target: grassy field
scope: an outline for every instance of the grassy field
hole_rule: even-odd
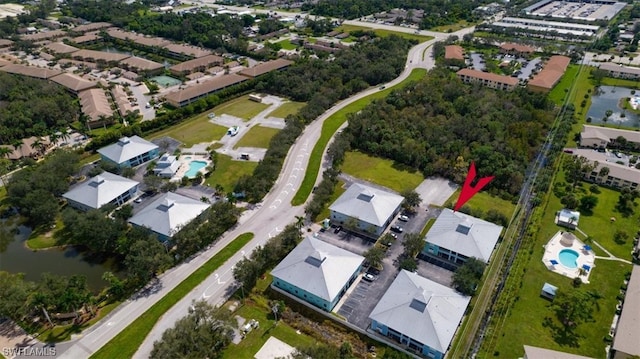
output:
[[[419,42],[424,42],[433,39],[433,37],[424,35],[420,35],[412,33],[399,32],[381,29],[374,29],[372,28],[353,25],[346,25],[344,24],[337,28],[336,27],[336,31],[347,32],[347,33],[360,30],[365,31],[373,31],[377,36],[384,37],[392,35],[396,35],[404,38],[410,40],[415,40]]]
[[[311,153],[308,166],[301,186],[292,200],[292,205],[299,205],[304,203],[311,192],[316,180],[322,159],[323,152],[329,141],[337,130],[347,119],[347,114],[358,112],[374,100],[386,97],[389,93],[395,89],[401,88],[410,82],[422,79],[426,74],[426,70],[422,69],[414,69],[408,78],[404,81],[397,85],[375,93],[350,104],[334,114],[323,123],[321,135],[318,141],[315,145]]]
[[[304,102],[300,102],[290,101],[285,103],[279,107],[275,110],[268,114],[268,117],[286,118],[289,114],[296,114],[300,109],[307,104]]]
[[[271,140],[280,130],[273,128],[256,125],[250,128],[248,132],[245,133],[235,146],[235,148],[242,147],[247,147],[268,148]]]
[[[544,250],[543,246],[559,230],[567,230],[554,224],[555,212],[563,207],[558,197],[551,193],[533,246],[530,259],[523,265],[526,270],[519,289],[516,294],[516,302],[510,309],[492,336],[487,338],[490,344],[488,352],[478,358],[488,357],[497,351],[499,357],[520,357],[523,353],[522,344],[531,345],[599,358],[604,356],[604,348],[606,344],[603,340],[609,330],[617,302],[616,297],[623,282],[625,273],[631,269],[630,265],[616,261],[596,260],[596,265],[591,274],[589,283],[582,286],[584,290],[596,291],[603,296],[598,302],[598,308],[594,313],[594,322],[581,324],[577,330],[578,335],[567,337],[553,328],[559,325],[547,301],[539,296],[542,285],[546,282],[553,284],[561,290],[572,290],[571,279],[549,271],[541,261]],[[616,255],[622,255],[626,258],[630,256],[631,242],[624,247],[613,243],[610,216],[614,214],[612,198],[617,201],[617,193],[600,187],[601,194],[595,194],[600,198],[592,216],[581,215],[579,227]],[[618,219],[614,224],[625,228],[633,228],[632,224],[640,215],[636,214],[634,218]],[[555,183],[565,182],[561,171],[556,178]],[[543,323],[546,317],[553,318],[553,326]],[[596,247],[597,255],[603,255]],[[597,238],[600,234],[609,236]]]
[[[611,78],[604,78],[602,81],[602,85],[613,86],[623,87],[627,87],[633,89],[640,89],[640,84],[636,81],[623,79]]]
[[[445,32],[449,33],[457,31],[462,29],[468,27],[475,25],[476,24],[468,22],[465,20],[461,20],[460,22],[453,24],[434,27],[435,28],[429,29],[432,31],[441,32]]]
[[[55,222],[55,229],[48,228],[44,229],[40,227],[32,231],[29,237],[26,242],[27,247],[34,250],[50,248],[56,246],[59,238],[64,228],[64,224],[60,215],[58,215]]]
[[[478,209],[485,213],[489,210],[492,209],[496,210],[505,215],[507,219],[511,219],[512,216],[515,209],[515,205],[509,201],[503,199],[499,197],[493,196],[487,192],[483,192],[481,191],[472,197],[465,205],[473,209]],[[449,207],[455,204],[460,194],[460,189],[457,189],[445,204],[445,207]]]
[[[325,206],[321,212],[314,218],[314,222],[322,222],[325,218],[329,218],[330,214],[329,206],[341,195],[346,191],[345,183],[339,179],[334,189],[333,193]]]
[[[269,105],[249,100],[249,96],[244,96],[239,98],[232,101],[227,102],[215,108],[211,112],[218,114],[226,114],[241,118],[245,120],[248,120],[252,118],[262,111],[268,108]]]
[[[287,50],[295,50],[299,45],[294,44],[289,40],[291,39],[287,39],[282,41],[276,42],[281,45],[282,49]]]
[[[372,156],[359,152],[350,151],[346,153],[344,162],[341,169],[345,173],[364,180],[389,188],[398,192],[409,189],[415,189],[424,179],[421,173],[416,171],[411,172],[403,169],[397,169],[393,161]]]
[[[227,133],[227,128],[210,122],[206,112],[169,128],[155,133],[151,137],[151,139],[159,138],[165,136],[171,137],[183,143],[185,147],[189,147],[199,143],[208,143],[222,138]]]
[[[564,91],[569,89],[575,80],[580,66],[572,64],[567,69],[564,75],[561,80],[552,90],[549,94],[549,99],[555,103],[559,105],[563,103],[568,92]],[[582,84],[587,86],[590,84]],[[576,107],[577,109],[580,107]]]
[[[235,161],[229,156],[218,154],[217,157],[218,160],[215,171],[206,179],[205,183],[213,188],[218,184],[222,185],[226,193],[227,192],[232,191],[238,179],[245,174],[250,175],[257,165],[257,162],[241,161]]]
[[[254,233],[245,233],[239,236],[203,265],[199,268],[139,317],[125,329],[112,339],[97,352],[93,354],[90,358],[97,359],[128,358],[132,357],[160,317],[188,293],[205,279],[254,237]]]

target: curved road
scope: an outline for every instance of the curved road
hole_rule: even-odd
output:
[[[82,334],[80,338],[72,342],[62,343],[57,346],[59,357],[72,359],[86,358],[98,350],[130,324],[149,308],[229,243],[242,233],[253,232],[256,236],[243,248],[162,316],[136,353],[134,358],[148,358],[155,341],[161,338],[162,333],[187,313],[192,300],[204,299],[213,304],[222,304],[233,291],[235,285],[232,274],[232,270],[235,264],[259,245],[263,245],[267,239],[277,234],[297,216],[304,215],[304,206],[291,207],[290,202],[298,189],[306,171],[310,153],[320,136],[323,122],[334,113],[351,103],[381,90],[376,87],[368,89],[338,103],[309,125],[291,148],[286,159],[279,177],[271,191],[255,209],[243,213],[236,228],[227,233],[213,246],[198,256],[187,262],[181,264],[160,276],[160,287],[148,295],[126,301],[113,312]],[[470,28],[451,34],[436,33],[435,39],[419,44],[409,50],[406,67],[399,77],[385,85],[391,87],[406,79],[414,68],[431,68],[435,65],[430,54],[422,55],[435,41],[444,39],[451,35],[461,35],[474,30]]]

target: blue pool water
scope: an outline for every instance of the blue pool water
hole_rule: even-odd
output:
[[[189,169],[185,174],[185,176],[191,179],[191,178],[195,178],[199,170],[207,166],[207,163],[203,161],[191,161],[189,164]]]
[[[579,253],[573,250],[569,249],[564,249],[559,252],[559,260],[562,265],[568,268],[577,268],[577,258],[579,257]]]

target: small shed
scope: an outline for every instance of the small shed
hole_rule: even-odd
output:
[[[552,285],[548,283],[544,283],[542,290],[540,295],[545,298],[550,300],[554,300],[557,291],[557,287]]]
[[[556,215],[556,224],[562,226],[572,229],[575,229],[578,225],[579,220],[580,216],[580,212],[574,211],[567,209],[563,209],[558,211]]]

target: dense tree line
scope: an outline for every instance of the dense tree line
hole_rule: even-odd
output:
[[[392,159],[400,163],[422,170],[425,176],[440,175],[458,182],[464,180],[470,161],[475,161],[479,176],[494,175],[495,179],[489,185],[493,192],[502,194],[506,197],[517,195],[521,187],[527,166],[534,157],[553,120],[552,104],[541,94],[530,93],[522,89],[511,92],[496,91],[484,87],[464,84],[452,77],[446,70],[436,69],[425,80],[394,92],[383,101],[374,102],[359,113],[350,117],[347,130],[352,136],[351,147],[375,155]]]
[[[230,311],[223,306],[215,307],[203,301],[198,301],[191,306],[188,315],[178,320],[174,326],[163,333],[161,340],[155,342],[150,357],[159,359],[188,358],[207,358],[211,359],[222,358],[223,350],[232,342],[234,335],[234,331],[238,326],[237,322]]]
[[[252,175],[240,178],[234,191],[244,193],[248,201],[257,202],[269,191],[281,170],[282,164],[290,147],[303,130],[305,126],[323,113],[336,102],[368,87],[392,80],[402,71],[408,49],[412,43],[399,37],[392,36],[356,45],[349,49],[337,53],[334,61],[325,61],[317,59],[306,59],[285,70],[269,74],[256,86],[257,90],[276,94],[291,98],[297,101],[308,101],[307,105],[300,110],[298,114],[290,116],[286,119],[286,127],[273,137],[264,159],[259,163]]]
[[[7,145],[14,145],[19,140],[33,136],[43,136],[59,130],[65,129],[71,122],[75,121],[79,112],[77,101],[61,86],[52,82],[0,72],[0,144]]]
[[[52,224],[58,213],[59,209],[58,198],[69,189],[69,178],[77,172],[79,157],[75,152],[58,150],[45,161],[27,167],[13,174],[7,186],[7,198],[10,204],[18,209],[19,213],[28,218],[28,223],[35,227],[42,225],[46,226]]]
[[[463,20],[472,21],[476,20],[472,12],[477,7],[490,1],[478,1],[463,0],[454,2],[450,2],[442,0],[431,1],[425,0],[320,0],[317,2],[308,2],[303,5],[302,10],[309,11],[315,15],[328,16],[341,18],[352,19],[370,15],[375,13],[387,11],[395,8],[412,9],[420,9],[424,10],[424,17],[419,25],[421,29],[426,29],[437,26],[455,23]]]

